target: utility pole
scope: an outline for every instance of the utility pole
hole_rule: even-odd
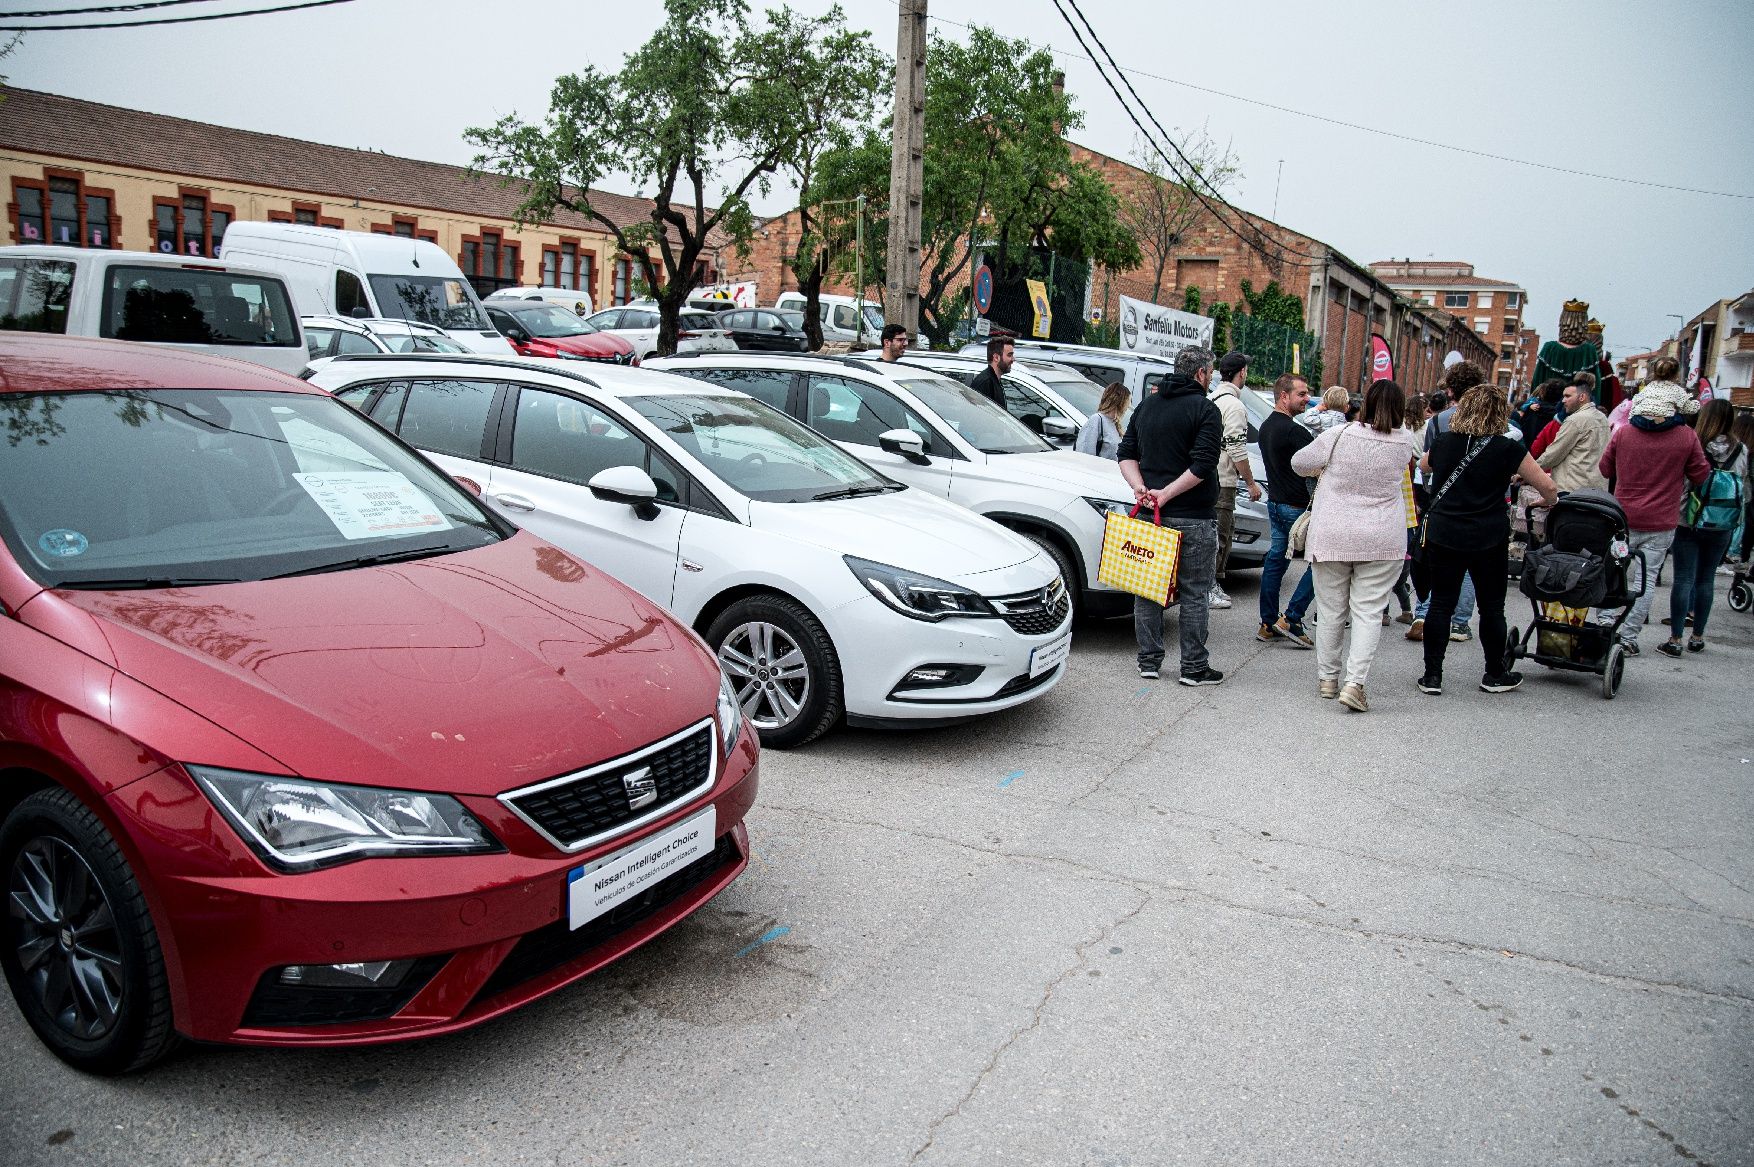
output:
[[[916,335],[919,325],[919,289],[921,257],[925,67],[927,36],[927,0],[898,0],[899,11],[890,190],[890,210],[886,273],[885,319],[890,323],[899,323]]]

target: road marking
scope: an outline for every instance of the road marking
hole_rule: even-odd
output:
[[[754,941],[740,950],[735,955],[739,958],[746,956],[760,946],[781,938],[790,933],[790,927],[782,925],[773,928],[764,933]]]
[[[1001,790],[1009,787],[1013,783],[1024,776],[1025,771],[1021,770],[1017,770],[1012,772],[999,780],[998,786]]]

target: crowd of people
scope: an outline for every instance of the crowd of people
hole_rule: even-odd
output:
[[[1312,406],[1309,384],[1293,373],[1272,384],[1274,409],[1257,431],[1272,542],[1261,575],[1257,640],[1314,649],[1318,695],[1358,712],[1368,711],[1367,679],[1394,602],[1408,639],[1423,642],[1419,692],[1441,695],[1449,645],[1474,639],[1469,627],[1478,612],[1483,692],[1516,690],[1523,678],[1507,664],[1506,602],[1516,540],[1540,539],[1542,511],[1567,492],[1610,491],[1627,518],[1629,571],[1646,582],[1618,630],[1622,652],[1635,656],[1665,561],[1670,560],[1669,636],[1658,648],[1668,655],[1703,651],[1719,565],[1748,557],[1754,417],[1719,399],[1702,404],[1677,382],[1679,363],[1667,357],[1654,363],[1652,379],[1608,414],[1598,405],[1596,376],[1588,371],[1546,381],[1519,404],[1465,360],[1450,364],[1436,394],[1410,396],[1393,380],[1376,380],[1359,399],[1332,387]],[[1180,682],[1195,687],[1223,682],[1208,653],[1209,609],[1231,605],[1219,585],[1240,483],[1255,500],[1262,496],[1248,459],[1247,416],[1240,400],[1249,357],[1189,347],[1177,356],[1174,373],[1127,415],[1127,390],[1109,386],[1078,447],[1116,459],[1140,506],[1182,533],[1177,590]],[[1156,680],[1165,661],[1165,604],[1136,596],[1134,618],[1140,676]],[[1294,554],[1309,564],[1280,606]]]

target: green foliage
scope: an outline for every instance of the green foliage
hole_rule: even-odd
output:
[[[1213,305],[1208,315],[1214,320],[1214,332],[1212,348],[1215,353],[1221,355],[1231,349],[1230,334],[1232,319],[1232,308],[1227,302],[1219,301]]]
[[[1248,381],[1250,385],[1269,385],[1282,373],[1293,371],[1294,355],[1302,375],[1318,388],[1321,369],[1319,342],[1311,333],[1257,316],[1238,314],[1230,321],[1230,347],[1249,353]]]
[[[1249,315],[1257,319],[1269,321],[1291,329],[1302,330],[1304,326],[1304,310],[1302,301],[1294,295],[1283,291],[1276,280],[1270,280],[1267,286],[1258,293],[1253,291],[1251,281],[1244,279],[1239,284],[1243,301]]]
[[[922,256],[921,329],[935,345],[946,344],[967,295],[952,289],[965,288],[976,247],[1003,267],[1023,267],[1032,245],[1068,258],[1125,270],[1140,264],[1139,245],[1120,220],[1118,199],[1094,168],[1073,164],[1063,133],[1079,128],[1083,119],[1064,92],[1055,90],[1052,55],[978,26],[970,29],[966,45],[934,35],[928,46],[921,235]],[[820,188],[825,198],[868,196],[871,216],[867,253],[881,257],[886,249],[890,146],[887,128],[822,160]]]
[[[522,190],[517,222],[543,222],[557,209],[571,210],[602,225],[638,263],[646,286],[660,290],[659,352],[674,352],[678,311],[692,286],[695,263],[715,232],[723,232],[739,250],[747,251],[755,227],[749,197],[768,193],[773,176],[789,165],[823,128],[799,115],[800,104],[823,96],[832,106],[838,89],[859,86],[858,71],[870,67],[866,54],[853,52],[850,63],[825,51],[824,45],[849,46],[840,9],[812,18],[784,8],[768,12],[764,25],[752,24],[745,0],[665,0],[665,20],[646,43],[625,58],[618,73],[589,66],[555,80],[545,121],[533,125],[513,113],[491,125],[466,129],[464,139],[479,150],[473,165]],[[615,175],[628,175],[655,200],[648,222],[623,225],[598,206],[592,186]]]
[[[1184,291],[1182,310],[1194,314],[1201,314],[1202,294],[1198,286],[1189,284]]]
[[[1118,349],[1120,340],[1118,323],[1105,321],[1086,324],[1084,343],[1096,347]]]

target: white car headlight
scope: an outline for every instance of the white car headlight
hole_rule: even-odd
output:
[[[721,735],[721,746],[723,754],[728,756],[737,742],[744,720],[744,712],[729,678],[721,672],[721,686],[715,716]]]
[[[1130,514],[1135,504],[1130,501],[1125,502],[1099,498],[1085,497],[1085,501],[1099,513],[1106,516],[1110,512],[1124,515]]]
[[[847,555],[842,558],[861,583],[886,605],[911,618],[935,622],[952,616],[989,617],[998,615],[983,597],[969,589],[942,579]]]
[[[502,850],[500,843],[457,800],[447,795],[327,783],[190,765],[185,767],[250,845],[268,863],[287,870],[305,870],[366,856],[481,853]]]

